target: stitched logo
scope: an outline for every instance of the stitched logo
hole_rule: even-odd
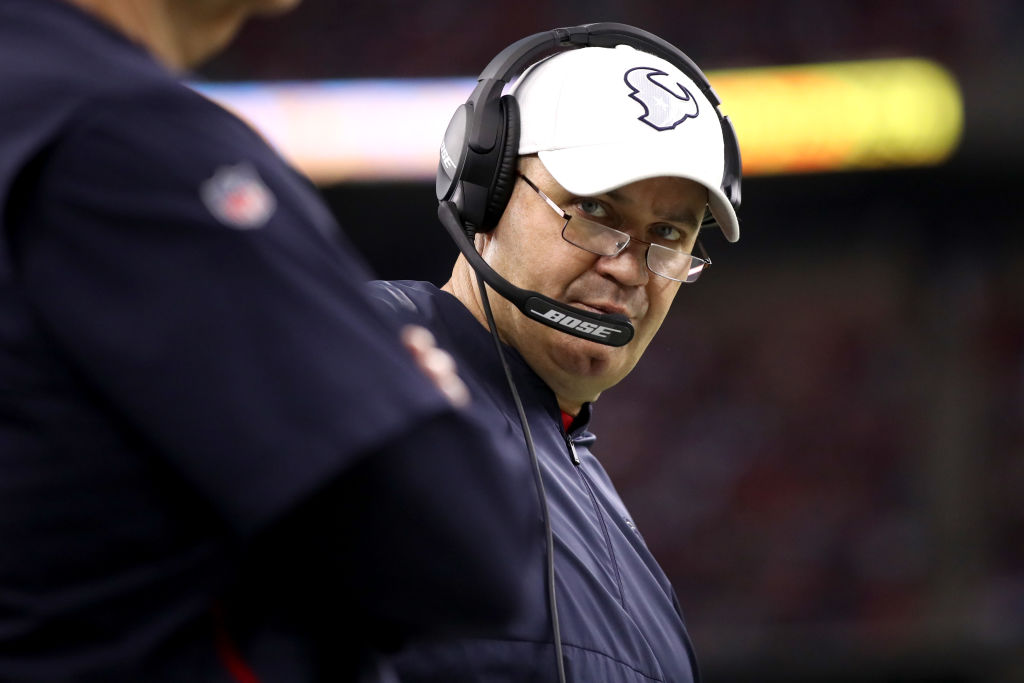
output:
[[[671,130],[687,119],[697,117],[699,113],[698,103],[691,93],[680,83],[670,81],[666,84],[661,77],[668,77],[667,72],[651,67],[634,67],[625,73],[624,80],[631,90],[629,97],[644,107],[644,113],[637,118],[658,131]]]

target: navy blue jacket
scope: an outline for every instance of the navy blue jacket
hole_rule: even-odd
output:
[[[407,634],[487,625],[508,617],[518,605],[522,565],[541,553],[531,534],[537,504],[517,493],[532,482],[530,469],[442,396],[401,347],[395,327],[375,310],[365,292],[366,271],[315,191],[244,122],[182,84],[144,49],[69,3],[46,0],[0,0],[0,681],[190,681],[337,682],[374,674],[373,651],[392,647]],[[492,458],[465,458],[465,450],[489,452]]]
[[[688,683],[698,678],[695,660],[673,588],[649,551],[603,467],[591,452],[596,437],[587,430],[591,407],[586,404],[565,434],[555,395],[513,348],[504,348],[525,409],[542,472],[554,537],[557,607],[568,680],[580,683]],[[528,574],[528,605],[515,623],[488,638],[421,641],[403,650],[394,660],[404,683],[536,682],[557,681],[543,567],[537,565]],[[440,345],[455,356],[459,371],[471,390],[474,408],[501,440],[524,444],[521,426],[491,335],[455,297],[425,282],[373,282],[374,296],[398,318],[418,322],[433,331]],[[526,447],[522,444],[522,458],[528,459]]]

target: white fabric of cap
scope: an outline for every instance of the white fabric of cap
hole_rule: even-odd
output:
[[[719,118],[710,102],[691,79],[666,60],[624,44],[614,48],[586,47],[559,53],[530,67],[508,90],[518,102],[521,126],[519,154],[537,154],[554,179],[572,194],[597,195],[643,179],[664,176],[688,178],[708,188],[710,210],[730,243],[739,240],[739,226],[735,211],[721,189],[724,169],[724,142]]]

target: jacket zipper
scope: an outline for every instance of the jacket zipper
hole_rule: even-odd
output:
[[[581,465],[581,461],[576,450],[573,440],[570,435],[566,433],[565,440],[569,450],[571,459],[577,470],[586,489],[598,520],[608,556],[611,569],[618,589],[618,597],[620,604],[625,609],[625,600],[621,577],[614,549],[604,517],[603,509],[598,501],[586,474]]]
[[[575,466],[580,467],[581,461],[578,455],[572,438],[569,434],[565,434],[565,440],[569,450],[570,456],[572,461]]]
[[[597,515],[608,555],[610,565],[618,591],[618,600],[623,609],[628,614],[632,614],[626,605],[625,594],[617,559],[603,513],[603,509],[599,503],[585,471],[581,466],[581,461],[579,457],[572,437],[566,432],[565,437],[571,460],[576,467],[589,496],[593,507]],[[694,683],[700,683],[699,672],[692,649],[692,645],[687,635],[685,644],[693,676]],[[678,605],[678,601],[674,597],[676,612],[681,615],[681,611]],[[646,640],[646,634],[641,633],[642,637]]]

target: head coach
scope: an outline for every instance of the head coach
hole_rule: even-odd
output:
[[[698,679],[696,663],[675,592],[650,552],[592,449],[596,439],[589,429],[592,402],[631,371],[660,327],[682,285],[697,281],[711,263],[700,242],[701,228],[716,224],[730,243],[739,238],[740,155],[731,124],[718,110],[718,98],[699,69],[681,52],[656,36],[623,24],[590,24],[529,36],[500,52],[481,74],[476,90],[454,115],[442,142],[437,180],[440,219],[462,251],[444,287],[413,281],[374,282],[375,296],[397,317],[425,325],[455,358],[477,411],[495,433],[533,456],[544,517],[537,533],[547,537],[548,565],[531,567],[528,606],[513,625],[486,638],[423,640],[403,650],[395,660],[404,683],[475,681],[686,682]]]

